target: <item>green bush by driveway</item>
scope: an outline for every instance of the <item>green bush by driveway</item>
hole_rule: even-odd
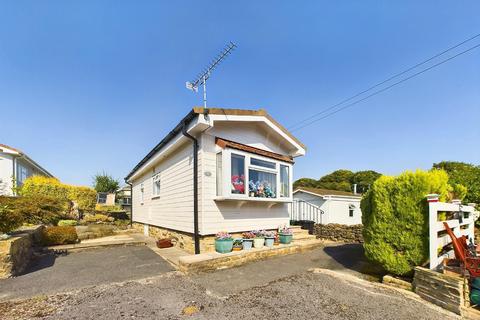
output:
[[[397,177],[383,176],[377,180],[363,198],[361,203],[365,254],[371,260],[378,263],[389,272],[398,275],[407,275],[412,272],[414,266],[421,265],[428,260],[429,248],[428,206],[425,195],[432,193],[440,194],[440,201],[445,201],[454,190],[448,183],[448,175],[444,170],[420,171],[406,172]]]

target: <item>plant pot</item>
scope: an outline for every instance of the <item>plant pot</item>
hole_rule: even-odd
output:
[[[280,241],[280,243],[285,244],[287,244],[291,243],[292,239],[293,236],[291,235],[286,235],[281,234],[279,235]]]
[[[243,239],[243,249],[246,250],[250,250],[252,248],[253,244],[253,239]]]
[[[265,238],[265,246],[268,247],[273,247],[275,240],[275,238],[273,237],[269,238]]]
[[[233,247],[233,239],[229,239],[221,240],[216,239],[215,242],[215,248],[216,252],[221,253],[227,253],[232,251]]]
[[[242,247],[240,246],[234,246],[232,250],[233,251],[241,251],[242,249]]]
[[[264,246],[265,239],[263,238],[254,238],[253,240],[253,244],[255,248],[260,248]]]

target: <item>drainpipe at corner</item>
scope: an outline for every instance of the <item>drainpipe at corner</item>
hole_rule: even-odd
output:
[[[198,140],[187,132],[186,123],[184,123],[182,129],[182,134],[193,142],[193,186],[194,204],[193,202],[194,208],[194,238],[195,254],[200,254],[200,245],[198,213]]]
[[[130,227],[134,226],[133,225],[133,193],[133,184],[127,181],[129,180],[125,179],[125,183],[130,186],[130,193],[131,201],[130,205],[131,209],[130,216]]]

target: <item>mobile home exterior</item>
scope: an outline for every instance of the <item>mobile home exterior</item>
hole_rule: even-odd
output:
[[[29,157],[23,152],[18,149],[8,146],[4,144],[0,144],[0,195],[9,196],[14,196],[16,188],[22,187],[24,180],[33,175],[41,175],[49,177],[54,177],[50,173]]]
[[[294,137],[263,110],[217,109],[194,108],[128,175],[125,179],[132,187],[132,220],[148,234],[159,238],[170,237],[176,238],[180,247],[188,251],[196,253],[213,250],[214,234],[220,231],[227,231],[231,233],[262,229],[276,229],[279,225],[289,224],[288,204],[292,202],[292,181],[293,159],[305,154],[305,146]]]

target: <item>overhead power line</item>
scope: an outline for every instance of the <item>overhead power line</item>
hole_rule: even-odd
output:
[[[452,56],[437,63],[414,74],[396,82],[369,95],[344,106],[321,117],[308,122],[301,126],[297,128],[290,130],[293,131],[297,131],[310,125],[316,122],[326,118],[355,105],[366,100],[387,90],[422,74],[449,61],[454,59],[475,49],[480,47],[480,44],[478,44],[465,50]],[[311,119],[316,116],[309,118]]]
[[[331,106],[326,108],[321,111],[314,114],[304,119],[289,127],[290,130],[293,131],[300,129],[294,127],[304,127],[301,125],[312,119],[338,107],[349,101],[350,101],[376,88],[417,68],[459,47],[464,44],[473,40],[480,37],[480,33],[479,33],[453,46],[448,48],[441,52],[436,54],[435,55],[404,70],[391,76],[384,80],[370,87]]]

